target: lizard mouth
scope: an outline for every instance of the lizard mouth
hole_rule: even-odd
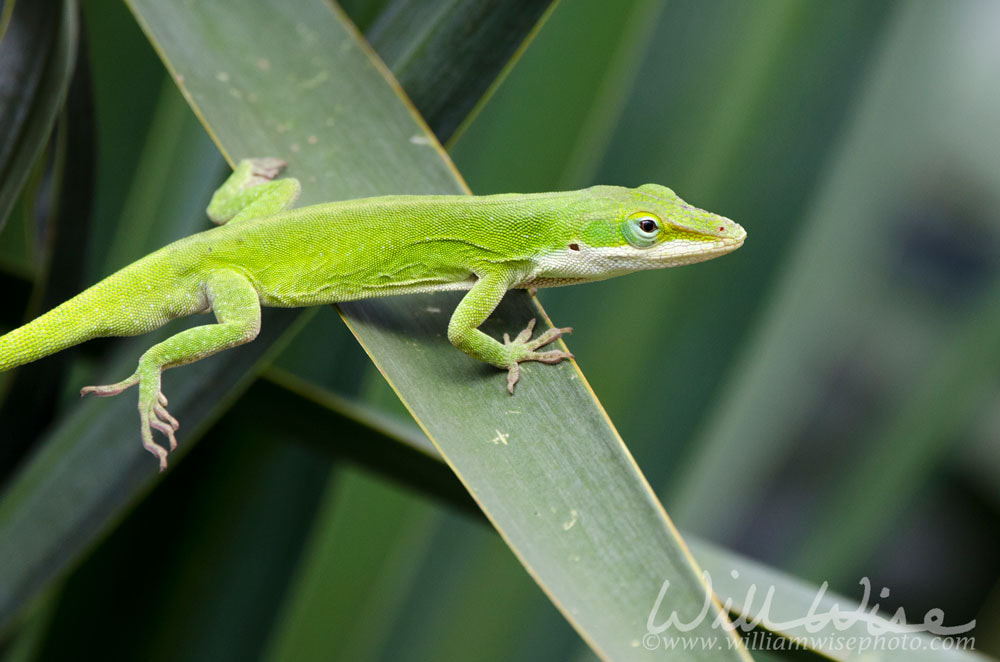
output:
[[[745,230],[736,223],[735,227],[731,235],[718,237],[711,252],[713,256],[730,252],[739,248],[744,244],[747,234]]]
[[[680,266],[705,261],[735,251],[743,245],[747,233],[740,228],[739,232],[729,237],[718,237],[715,241],[685,248],[678,250],[670,251],[666,256],[669,266]]]
[[[744,228],[737,225],[738,230],[734,236],[730,238],[727,238],[727,241],[736,248],[742,246],[746,238],[747,234]]]

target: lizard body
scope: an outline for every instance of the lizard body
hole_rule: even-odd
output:
[[[536,352],[569,329],[551,329],[531,340],[533,322],[512,341],[506,336],[503,344],[478,330],[509,289],[556,286],[604,279],[640,270],[694,263],[736,250],[744,241],[745,231],[729,219],[689,206],[668,189],[651,183],[634,189],[603,185],[572,192],[478,196],[388,196],[291,208],[300,189],[297,179],[273,179],[284,164],[276,159],[245,160],[214,196],[207,213],[221,226],[177,241],[137,261],[25,325],[0,337],[0,371],[8,370],[92,338],[136,335],[152,331],[175,318],[214,311],[218,323],[187,329],[147,350],[132,376],[113,385],[84,387],[81,394],[113,395],[138,384],[142,444],[166,466],[167,451],[152,440],[152,428],[165,434],[173,451],[178,423],[168,412],[160,387],[161,372],[252,340],[260,330],[260,306],[301,307],[392,295],[448,290],[469,290],[449,321],[448,340],[469,355],[508,370],[508,388],[512,394],[522,361],[558,362],[572,355],[561,351]]]

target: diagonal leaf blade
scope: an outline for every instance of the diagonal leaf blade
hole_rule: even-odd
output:
[[[496,87],[558,3],[550,0],[465,0],[461,2],[441,3],[434,0],[397,0],[387,5],[364,34],[410,96],[411,100],[442,143],[450,141],[462,125],[471,121],[491,90]]]
[[[0,90],[5,98],[0,112],[0,190],[0,231],[8,215],[30,171],[30,165],[45,145],[68,87],[75,61],[78,26],[77,7],[67,0],[52,0],[48,2],[20,3],[14,6],[11,22],[0,43]]]
[[[503,376],[470,361],[444,339],[447,312],[458,300],[449,294],[349,304],[341,307],[355,334],[524,564],[593,647],[616,659],[642,659],[650,654],[638,646],[651,595],[668,576],[676,588],[677,610],[696,615],[706,593],[690,558],[606,417],[573,366],[529,366],[522,389],[514,402],[502,389]],[[174,74],[223,149],[231,158],[264,154],[290,155],[291,172],[303,178],[307,201],[388,192],[447,192],[463,190],[449,163],[415,117],[394,97],[397,93],[340,16],[318,3],[305,1],[265,5],[253,18],[230,12],[224,3],[184,10],[174,4],[142,1],[131,4]],[[495,314],[489,332],[519,327],[541,312],[527,296],[511,296]],[[320,140],[337,135],[339,154],[330,154]],[[255,59],[240,54],[245,43],[261,44]],[[325,119],[312,106],[332,109]],[[267,41],[259,30],[268,25]],[[337,61],[335,70],[322,64]]]
[[[829,592],[826,585],[814,585],[695,536],[687,535],[686,540],[707,575],[718,600],[727,606],[737,618],[734,624],[756,643],[754,650],[765,649],[767,645],[760,633],[769,633],[833,660],[850,660],[857,652],[878,651],[883,660],[978,660],[984,658],[962,648],[962,642],[934,639],[933,622],[910,617],[910,625],[893,624],[865,597],[861,603]],[[260,397],[284,401],[293,409],[296,420],[337,429],[343,420],[368,427],[363,442],[385,446],[395,444],[402,453],[429,443],[418,432],[387,423],[378,413],[307,386],[287,374],[275,372],[254,386]],[[417,489],[431,489],[437,497],[464,509],[467,495],[457,495],[442,475],[430,485],[418,476],[406,477],[370,463],[369,467]],[[444,461],[432,448],[416,461],[422,465],[420,474],[433,473],[432,465]],[[960,636],[971,631],[964,623],[940,623]],[[659,609],[653,618],[656,623],[666,620],[667,613]],[[775,644],[770,644],[774,650],[791,650],[791,644]],[[330,449],[338,453],[355,453],[349,446]],[[282,390],[291,391],[303,397],[292,401]],[[314,627],[318,628],[324,617],[319,616]]]
[[[689,554],[575,366],[528,366],[517,400],[503,391],[503,376],[455,351],[444,338],[447,313],[458,299],[439,295],[354,304],[343,307],[352,329],[526,567],[588,642],[605,656],[617,659],[656,658],[639,645],[651,601],[664,578],[672,582],[670,606],[690,620],[702,609],[707,591]],[[261,3],[253,13],[226,2],[191,5],[136,0],[130,4],[188,100],[229,159],[266,154],[285,156],[305,186],[304,202],[395,192],[460,192],[465,189],[445,156],[345,20],[319,0]],[[61,431],[12,486],[0,509],[0,540],[13,562],[0,574],[0,596],[6,617],[70,563],[154,478],[154,470],[134,439],[133,402],[121,397],[112,403],[89,404],[77,410],[75,425]],[[249,348],[189,368],[175,380],[171,397],[188,429],[203,430],[222,407],[213,394],[222,387],[232,399],[249,381],[256,363],[296,320],[308,317],[284,312],[266,316],[263,336]],[[531,316],[545,315],[528,296],[509,296],[486,330],[494,334],[522,327]],[[36,536],[32,550],[18,550],[25,534]],[[737,643],[727,656],[746,657]],[[699,631],[712,635],[709,617]]]

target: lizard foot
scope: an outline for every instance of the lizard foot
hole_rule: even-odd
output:
[[[148,396],[144,393],[140,394],[139,407],[142,444],[145,449],[158,458],[160,471],[166,469],[168,450],[153,441],[152,429],[157,430],[166,436],[169,442],[169,451],[176,450],[177,442],[174,434],[179,428],[179,422],[166,410],[167,398],[158,390]],[[90,394],[105,397],[115,396],[140,382],[140,377],[138,372],[123,381],[110,385],[88,386],[81,389],[81,397]]]
[[[507,388],[510,393],[514,394],[514,387],[520,376],[520,362],[527,361],[535,361],[550,364],[558,363],[565,359],[575,358],[571,353],[559,350],[540,352],[535,350],[548,344],[559,338],[564,334],[572,332],[572,328],[551,328],[534,339],[530,340],[536,321],[533,317],[528,324],[512,341],[507,334],[504,334],[504,344],[509,350],[512,360],[508,368]]]

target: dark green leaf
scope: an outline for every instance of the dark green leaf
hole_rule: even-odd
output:
[[[501,72],[508,71],[557,2],[552,0],[467,0],[445,3],[434,0],[393,0],[382,9],[374,23],[364,31],[366,36],[408,94],[419,112],[441,142],[447,142],[463,122],[469,121],[474,107],[484,101],[489,89],[503,79]]]
[[[32,2],[19,2],[15,5],[10,24],[0,43],[0,231],[35,160],[45,145],[69,85],[75,59],[78,27],[77,8],[71,0],[39,0]]]

